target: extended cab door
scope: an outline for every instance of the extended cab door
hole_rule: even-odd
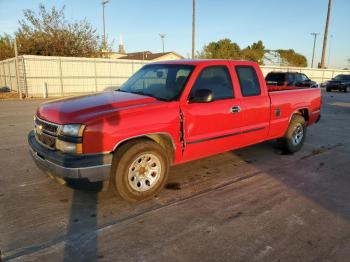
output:
[[[182,100],[181,107],[183,118],[183,128],[185,144],[183,155],[183,161],[187,161],[226,151],[240,146],[240,140],[242,115],[240,114],[241,106],[240,100],[235,98],[231,73],[228,62],[222,62],[222,64],[218,64],[206,66],[197,70],[197,76],[188,92]],[[191,102],[198,91],[207,89],[211,91],[213,98],[213,102]]]
[[[265,81],[258,65],[253,64],[233,64],[239,84],[241,96],[241,120],[242,134],[241,138],[245,146],[248,145],[258,143],[265,140],[268,136],[270,117],[270,99],[267,90]]]

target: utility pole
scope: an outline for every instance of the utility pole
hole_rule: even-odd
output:
[[[311,68],[313,68],[314,58],[315,51],[315,47],[317,35],[319,35],[319,33],[312,33],[310,34],[314,36],[313,50],[312,57]]]
[[[165,52],[164,49],[165,51],[164,46],[164,39],[166,35],[167,34],[161,33],[158,35],[161,37],[162,43],[162,50],[163,54]]]
[[[332,44],[333,34],[331,34],[330,37],[329,49],[328,54],[328,60],[327,67],[329,68],[330,67],[330,63],[331,49]]]
[[[103,47],[103,51],[106,51],[107,47],[106,43],[106,39],[105,24],[105,5],[110,1],[108,0],[102,0],[101,2],[102,6],[103,16],[103,41],[102,45]]]
[[[192,5],[192,59],[196,58],[195,57],[195,0],[193,0]]]
[[[319,67],[324,68],[325,66],[325,59],[326,53],[327,41],[328,31],[329,23],[331,12],[331,6],[332,0],[328,0],[328,8],[326,22],[324,34],[323,44],[322,55],[321,62],[321,66]]]

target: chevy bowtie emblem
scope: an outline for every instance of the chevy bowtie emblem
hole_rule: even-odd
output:
[[[43,132],[43,127],[40,125],[36,125],[35,129],[37,134],[41,135]]]

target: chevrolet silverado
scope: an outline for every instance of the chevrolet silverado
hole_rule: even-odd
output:
[[[147,64],[137,72],[117,90],[51,101],[40,105],[34,117],[34,130],[28,134],[31,155],[39,167],[52,176],[62,179],[84,179],[91,182],[102,181],[108,182],[112,190],[128,201],[140,201],[158,194],[165,184],[170,166],[259,143],[268,140],[276,139],[283,150],[292,154],[301,148],[305,139],[307,127],[320,119],[321,93],[319,88],[309,88],[286,90],[269,91],[259,66],[254,62],[221,60],[179,60]]]

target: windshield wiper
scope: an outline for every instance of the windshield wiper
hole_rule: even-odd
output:
[[[114,90],[120,92],[131,93],[140,95],[147,96],[154,98],[160,101],[171,101],[171,99],[160,98],[153,95],[149,93],[145,93],[141,91],[127,91],[119,89],[120,90]]]
[[[145,93],[141,91],[130,91],[130,93],[139,94],[137,95],[151,96],[150,94]]]
[[[141,91],[132,91],[130,92],[136,94],[141,95],[148,96],[156,99],[160,101],[170,101],[169,99],[161,98],[157,97],[152,94],[148,93],[145,93]]]

